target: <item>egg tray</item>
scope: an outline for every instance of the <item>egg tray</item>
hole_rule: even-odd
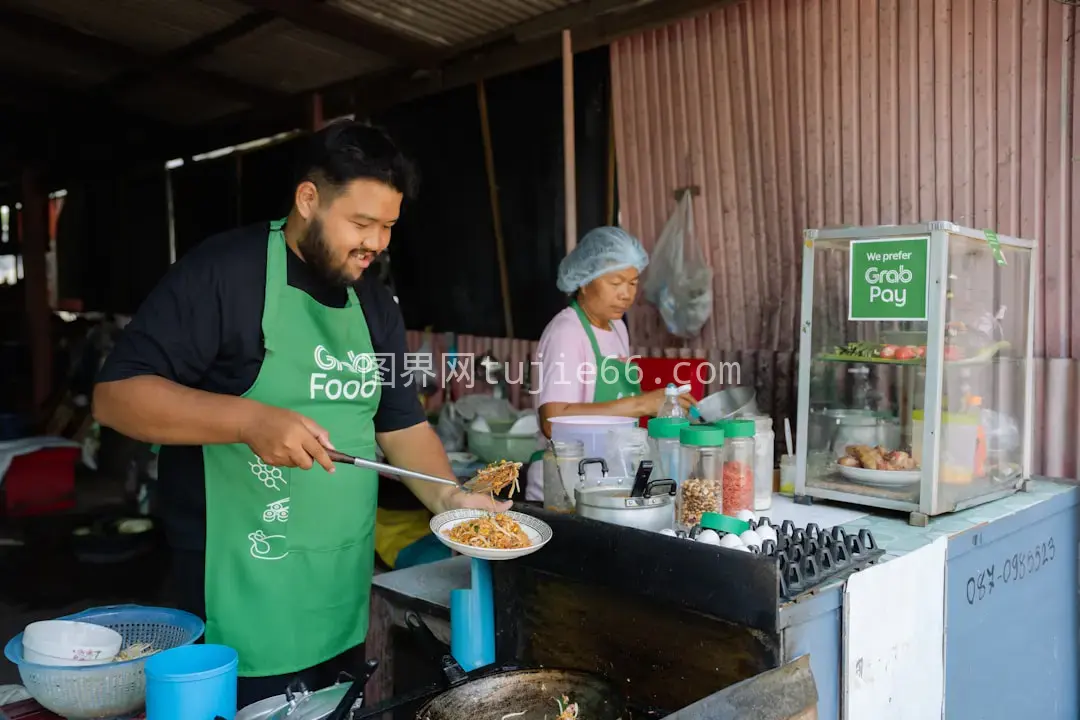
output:
[[[863,569],[879,560],[886,553],[877,544],[871,531],[862,528],[856,533],[848,533],[843,527],[821,528],[813,522],[799,529],[789,520],[778,527],[774,526],[778,541],[767,540],[762,543],[761,554],[777,558],[780,575],[780,594],[783,599],[791,600],[816,589],[840,576]],[[763,517],[750,525],[755,529],[763,524],[772,525],[768,517]]]
[[[799,596],[814,590],[843,574],[859,570],[872,564],[886,553],[878,546],[870,530],[862,529],[856,534],[850,534],[839,526],[823,529],[813,522],[799,529],[789,520],[776,527],[767,516],[749,521],[750,529],[757,531],[760,526],[769,525],[776,532],[777,541],[764,540],[761,546],[751,545],[746,548],[749,552],[777,558],[780,577],[780,597],[785,600],[793,600]],[[678,536],[696,540],[703,528],[697,524],[687,533],[678,532]]]

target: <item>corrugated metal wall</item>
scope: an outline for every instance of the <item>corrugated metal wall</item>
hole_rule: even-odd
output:
[[[611,49],[622,224],[651,247],[673,207],[676,187],[700,186],[694,205],[697,232],[715,272],[715,314],[697,344],[727,350],[795,351],[799,298],[800,232],[807,226],[892,224],[940,219],[1039,240],[1041,251],[1037,354],[1052,358],[1080,358],[1080,247],[1071,242],[1080,227],[1080,138],[1080,96],[1076,90],[1078,10],[1053,0],[741,0],[697,18],[619,41]],[[1043,470],[1061,475],[1076,472],[1078,387],[1076,362],[1040,362],[1040,415],[1044,429]],[[635,342],[657,346],[674,345],[652,308],[640,304],[629,319]]]

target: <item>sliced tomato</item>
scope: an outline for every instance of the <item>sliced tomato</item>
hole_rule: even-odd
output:
[[[908,346],[904,347],[901,347],[896,350],[894,357],[898,360],[909,360],[914,359],[917,355],[915,348]]]
[[[916,352],[916,356],[920,358],[924,358],[926,354],[926,345],[922,346],[915,347]]]
[[[898,349],[898,347],[894,345],[884,345],[880,351],[880,357],[886,359],[890,359],[894,357]]]

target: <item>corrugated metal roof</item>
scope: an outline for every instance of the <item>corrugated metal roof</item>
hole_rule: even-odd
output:
[[[31,77],[43,77],[55,78],[55,84],[58,89],[84,89],[106,80],[118,70],[117,66],[109,62],[86,57],[67,48],[47,45],[8,29],[0,23],[0,67],[6,73],[19,74],[25,72]]]
[[[552,11],[576,4],[583,0],[328,0],[328,4],[344,10],[384,27],[442,47],[456,46]]]
[[[141,52],[159,54],[187,44],[236,20],[249,12],[246,6],[232,0],[108,0],[108,2],[80,0],[5,0],[5,5],[100,38],[116,42]]]
[[[254,84],[288,93],[293,93],[324,86],[386,68],[390,64],[386,59],[340,40],[293,27],[283,20],[275,20],[267,25],[225,45],[197,63],[200,67]]]
[[[4,0],[0,5],[0,26],[9,25],[9,38],[0,32],[0,60],[36,84],[42,77],[55,79],[56,90],[78,88],[166,120],[213,117],[227,106],[240,109],[268,106],[295,94],[390,70],[413,70],[506,35],[518,24],[580,4],[582,0],[284,0]]]

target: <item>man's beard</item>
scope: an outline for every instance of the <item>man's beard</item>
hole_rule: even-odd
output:
[[[350,285],[358,279],[351,277],[347,274],[346,263],[335,264],[332,255],[330,246],[323,232],[323,226],[319,219],[313,218],[297,244],[305,262],[329,284],[342,287]]]

